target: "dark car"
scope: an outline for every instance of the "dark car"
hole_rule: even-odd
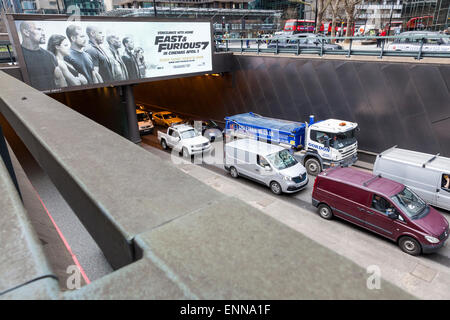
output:
[[[314,184],[312,196],[312,204],[318,208],[320,216],[325,219],[331,219],[334,215],[385,237],[396,242],[403,251],[412,255],[418,255],[435,251],[442,247],[449,236],[449,225],[446,219],[435,209],[427,204],[410,189],[401,183],[366,172],[352,168],[342,168],[338,167],[328,169],[316,177]]]
[[[191,119],[188,123],[198,130],[200,130],[200,128],[195,124],[201,122],[201,134],[208,138],[211,142],[214,142],[218,136],[223,136],[223,128],[216,123],[215,121],[211,120],[207,120]]]
[[[278,48],[283,49],[283,48],[292,49],[297,49],[297,46],[300,50],[305,49],[309,49],[320,50],[323,42],[323,50],[341,50],[342,46],[335,44],[330,43],[329,40],[314,34],[308,33],[302,33],[300,34],[296,34],[284,37],[281,37],[274,39],[268,44],[268,48],[276,48],[278,41]]]

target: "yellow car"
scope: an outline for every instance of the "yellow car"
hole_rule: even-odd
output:
[[[161,111],[163,112],[159,112],[153,113],[153,120],[154,124],[159,125],[170,127],[172,125],[179,124],[184,122],[184,120],[180,118],[173,113],[168,111]]]

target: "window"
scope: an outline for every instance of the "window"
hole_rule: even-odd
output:
[[[261,166],[262,167],[270,166],[267,160],[263,157],[259,155],[257,155],[257,164]]]
[[[329,139],[329,137],[328,133],[323,132],[314,130],[311,130],[311,138],[313,141],[320,142],[318,143],[324,144],[325,141]]]
[[[394,209],[394,208],[391,203],[384,198],[378,195],[374,194],[371,207],[376,210],[384,214],[386,214],[386,210],[391,208]]]
[[[450,174],[443,174],[442,177],[441,188],[446,191],[449,192],[450,192]]]

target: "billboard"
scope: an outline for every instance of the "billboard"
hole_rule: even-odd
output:
[[[131,18],[85,17],[80,21],[70,21],[69,16],[64,19],[59,16],[34,16],[12,15],[8,17],[9,32],[17,54],[25,82],[37,89],[47,93],[114,85],[121,85],[186,74],[197,74],[212,71],[212,38],[210,21],[158,21],[141,18]]]

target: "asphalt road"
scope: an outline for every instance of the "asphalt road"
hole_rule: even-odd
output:
[[[310,179],[307,188],[294,194],[274,195],[267,187],[243,178],[233,179],[221,164],[189,163],[182,160],[179,156],[168,151],[163,151],[157,139],[157,130],[167,130],[156,127],[153,134],[142,136],[141,146],[150,152],[158,156],[164,161],[172,162],[181,170],[220,191],[233,195],[250,204],[292,228],[366,268],[371,265],[379,266],[382,271],[382,277],[418,297],[425,299],[450,299],[450,247],[449,242],[436,253],[414,257],[402,252],[395,243],[364,229],[340,219],[326,221],[319,217],[316,209],[311,204],[311,196],[314,179]],[[450,212],[440,210],[446,219],[450,221]]]

